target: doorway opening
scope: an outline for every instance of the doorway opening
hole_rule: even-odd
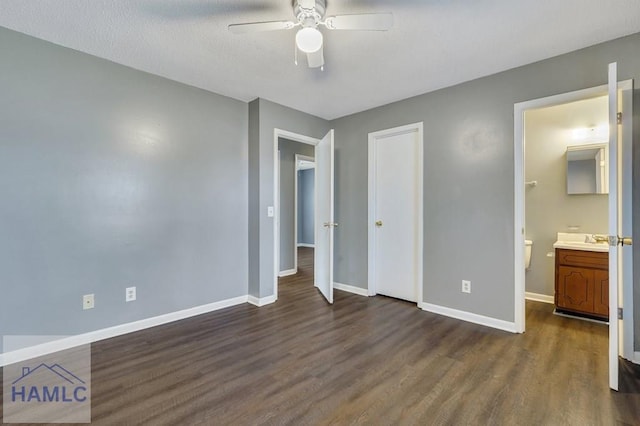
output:
[[[576,247],[588,240],[608,234],[608,97],[607,94],[575,101],[525,110],[524,115],[525,227],[525,299],[555,304],[555,312],[581,318],[608,322],[608,245],[603,243],[585,246],[589,251],[583,259],[566,258],[575,241]],[[559,280],[556,288],[556,272]]]
[[[313,156],[313,146],[279,138],[280,192],[279,210],[280,246],[280,271],[278,275],[278,286],[294,287],[298,289],[302,286],[313,286],[315,273],[314,263],[315,235],[315,160]],[[303,152],[310,155],[299,154]]]
[[[295,159],[294,194],[294,203],[293,207],[294,211],[295,255],[294,263],[298,272],[301,268],[304,271],[313,270],[313,261],[315,245],[315,161],[314,157],[307,156],[296,154]],[[302,257],[303,261],[299,261]]]
[[[274,295],[277,300],[278,293],[278,280],[295,276],[301,272],[306,275],[312,274],[314,286],[319,290],[329,303],[333,303],[333,230],[337,225],[333,220],[333,129],[322,140],[278,129],[274,129],[274,198],[275,202],[274,251]]]
[[[298,271],[298,245],[300,237],[311,244],[314,244],[314,235],[313,217],[315,185],[313,177],[315,169],[314,152],[315,146],[280,137],[278,141],[278,172],[279,176],[278,199],[278,215],[277,220],[279,231],[279,263],[277,271],[280,278],[295,275]],[[300,208],[300,202],[304,202],[303,209]],[[298,190],[302,188],[306,189],[302,193]]]
[[[537,232],[524,226],[529,223],[524,214],[530,210],[525,204],[526,194],[532,196],[537,191],[541,194],[542,182],[549,173],[541,173],[540,177],[532,176],[525,167],[525,147],[535,149],[528,145],[533,142],[526,130],[527,121],[545,108],[560,108],[572,103],[596,103],[604,99],[607,103],[607,127],[604,144],[597,141],[600,123],[586,122],[565,135],[565,139],[582,138],[591,145],[580,148],[566,147],[561,163],[565,182],[564,192],[585,192],[583,183],[570,182],[573,167],[584,170],[591,169],[597,176],[596,165],[609,155],[609,195],[607,199],[608,224],[607,228],[608,242],[613,242],[608,251],[609,288],[609,339],[610,387],[617,390],[617,370],[618,356],[633,360],[633,319],[629,313],[620,320],[621,331],[618,335],[618,306],[624,306],[625,311],[633,313],[632,253],[630,247],[619,248],[620,236],[631,235],[631,162],[632,81],[617,82],[614,63],[609,66],[609,84],[601,86],[515,104],[514,111],[514,260],[515,305],[514,318],[516,332],[525,332],[525,298],[548,302],[558,303],[559,298],[555,283],[559,245],[549,244],[549,237],[539,237],[539,246],[532,254],[531,267],[535,266],[532,256],[537,256],[538,263],[551,260],[554,270],[554,293],[538,295],[534,290],[528,293],[525,285],[526,239],[532,239],[532,248],[536,246],[535,237],[528,232]],[[581,223],[563,218],[564,222],[556,232],[566,231],[570,239],[583,232],[581,244],[588,244],[594,236],[591,229],[583,228]],[[585,160],[590,150],[598,158],[588,160],[594,167],[567,165],[571,159]],[[591,184],[593,192],[601,191],[608,185],[603,180],[603,173]],[[557,208],[544,207],[548,214],[558,214]],[[597,272],[593,271],[592,284],[598,279]],[[560,233],[550,239],[559,241]],[[577,157],[571,151],[583,151]],[[583,197],[583,202],[587,199],[584,194],[572,197]],[[608,279],[600,277],[600,282]]]

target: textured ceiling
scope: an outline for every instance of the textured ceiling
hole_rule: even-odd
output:
[[[0,0],[0,25],[46,40],[138,69],[244,101],[260,97],[327,119],[332,119],[518,66],[640,31],[640,0],[421,0],[328,0],[328,15],[390,11],[394,14],[394,28],[387,32],[325,31],[325,70],[308,69],[302,60],[298,67],[293,62],[294,30],[256,34],[234,35],[227,31],[228,24],[256,21],[293,19],[290,0]]]

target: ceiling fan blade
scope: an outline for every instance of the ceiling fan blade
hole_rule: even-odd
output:
[[[315,0],[298,0],[298,4],[301,8],[308,9],[314,9],[315,7]]]
[[[235,34],[241,34],[257,32],[262,32],[269,31],[291,29],[296,25],[290,21],[272,21],[270,22],[260,22],[250,23],[236,24],[232,24],[228,26],[229,31]]]
[[[275,13],[282,9],[275,5],[262,3],[256,4],[255,0],[218,0],[214,2],[210,0],[182,0],[177,8],[175,2],[155,2],[151,1],[143,2],[139,2],[143,12],[159,16],[166,19],[177,20],[204,20],[209,19],[213,16],[222,15],[233,13],[258,12],[265,12],[270,11]]]
[[[326,27],[330,29],[347,30],[360,30],[383,31],[390,29],[393,25],[393,17],[392,13],[377,13],[373,14],[365,14],[343,15],[328,17],[325,22]]]
[[[322,67],[324,64],[323,47],[321,47],[318,51],[310,53],[307,53],[307,57],[308,63],[309,68],[315,68]]]

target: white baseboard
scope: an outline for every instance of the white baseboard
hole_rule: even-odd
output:
[[[514,333],[516,333],[516,327],[514,322],[510,322],[489,317],[455,309],[428,303],[422,303],[418,306],[423,310],[434,313],[465,321],[490,327]]]
[[[269,296],[263,298],[259,298],[254,296],[249,295],[248,298],[248,303],[249,303],[255,306],[260,307],[270,304],[274,303],[277,299],[275,295]]]
[[[234,298],[225,300],[182,310],[158,316],[111,327],[77,335],[13,351],[0,354],[0,367],[22,361],[83,345],[153,327],[226,308],[248,302],[248,296],[241,296]]]
[[[315,244],[299,243],[298,242],[297,247],[298,247],[315,248]]]
[[[294,275],[297,273],[297,269],[292,269],[288,270],[281,271],[278,273],[278,277],[284,277]]]
[[[345,284],[334,282],[333,287],[334,285],[334,289],[345,291],[351,293],[358,295],[367,297],[369,296],[368,291],[369,290],[365,289]]]
[[[525,299],[533,301],[543,302],[546,303],[553,304],[555,303],[554,298],[554,296],[547,295],[529,292],[525,292]]]

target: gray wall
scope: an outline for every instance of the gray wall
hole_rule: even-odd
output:
[[[336,230],[335,281],[367,287],[367,133],[418,121],[425,121],[425,232],[424,295],[429,302],[513,322],[513,103],[605,84],[607,63],[618,60],[620,79],[640,78],[639,34],[328,122],[259,98],[249,105],[159,78],[0,28],[2,109],[0,116],[0,286],[0,334],[66,334],[87,331],[245,294],[264,297],[273,294],[273,218],[267,218],[267,207],[273,205],[274,127],[320,138],[333,126],[336,130],[336,220],[341,226]],[[640,273],[635,276],[636,349],[640,347]],[[96,309],[81,312],[80,295],[95,292]],[[124,286],[137,285],[139,301],[126,305],[123,300]],[[461,278],[473,280],[473,294],[462,296],[459,283]],[[637,136],[634,140],[634,182],[640,182]],[[634,248],[634,264],[640,271],[640,248]],[[636,107],[634,132],[640,131],[640,115]],[[640,216],[640,201],[635,200],[633,212]],[[640,230],[640,221],[636,221],[634,235]]]
[[[315,240],[314,226],[315,222],[315,169],[307,169],[298,171],[298,244],[314,244]]]
[[[424,301],[431,303],[507,321],[514,321],[514,137],[514,103],[605,84],[607,79],[607,63],[618,61],[620,79],[640,78],[640,33],[632,36],[539,62],[332,121],[336,134],[337,163],[336,168],[336,221],[341,225],[336,231],[335,281],[363,288],[367,287],[367,191],[362,189],[367,187],[367,133],[410,123],[424,121],[424,144]],[[461,279],[472,280],[472,294],[461,294]],[[640,298],[636,291],[636,306],[640,307]],[[640,336],[640,324],[636,329],[636,337]],[[636,123],[640,120],[636,107]]]
[[[551,107],[528,111],[525,115],[525,181],[537,181],[537,187],[525,186],[525,218],[526,238],[533,240],[531,267],[526,273],[526,291],[550,296],[554,296],[555,258],[547,256],[548,252],[554,254],[553,244],[557,239],[557,232],[577,232],[606,234],[608,230],[608,195],[567,195],[567,160],[566,151],[568,146],[597,143],[594,141],[576,140],[572,135],[574,129],[608,122],[608,97],[602,97]],[[590,160],[590,174],[595,170],[595,160]]]
[[[331,127],[329,122],[320,118],[262,99],[252,101],[258,104],[250,108],[250,122],[257,115],[258,126],[259,131],[257,135],[252,131],[249,136],[249,156],[258,155],[257,164],[251,163],[250,176],[256,177],[256,183],[257,191],[249,190],[250,205],[257,204],[257,208],[249,210],[249,222],[257,221],[258,229],[251,228],[249,240],[250,248],[250,265],[257,261],[259,265],[258,275],[249,281],[249,293],[253,296],[263,298],[273,295],[273,286],[275,274],[274,267],[274,218],[267,217],[267,208],[274,205],[274,132],[275,128],[319,139],[325,136]]]
[[[295,179],[296,169],[295,158],[296,154],[312,157],[315,155],[315,148],[313,145],[297,142],[279,137],[280,165],[280,225],[279,229],[280,235],[280,254],[279,258],[280,266],[280,272],[294,269],[295,265],[295,253],[297,246],[295,239],[295,212],[296,208],[295,201]]]
[[[247,104],[160,78],[0,28],[0,50],[3,56],[0,71],[0,173],[0,335],[21,334],[77,334],[247,294],[247,168]],[[95,309],[82,311],[82,294],[95,293]],[[125,288],[129,286],[137,286],[137,301],[125,304]]]

